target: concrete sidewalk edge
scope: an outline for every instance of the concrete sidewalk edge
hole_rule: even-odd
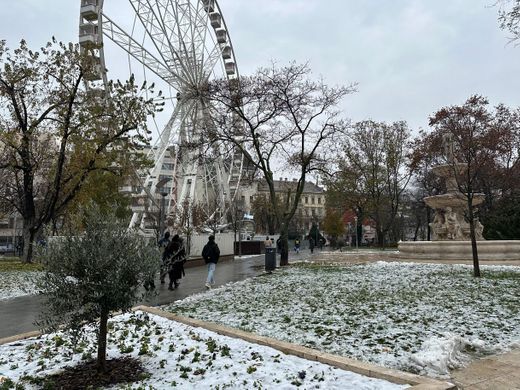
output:
[[[214,332],[223,335],[244,340],[253,343],[270,347],[278,350],[284,353],[330,365],[344,370],[354,372],[368,377],[386,380],[393,383],[400,384],[408,384],[412,386],[411,389],[420,390],[452,390],[457,389],[456,385],[430,378],[383,367],[332,354],[326,353],[313,349],[263,336],[214,323],[176,315],[156,308],[145,306],[137,306],[132,310],[139,310],[191,326],[203,328]]]

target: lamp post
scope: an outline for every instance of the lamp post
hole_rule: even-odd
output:
[[[319,248],[318,249],[320,248],[318,241],[319,237],[319,222],[317,222],[317,227],[315,233],[315,246]]]
[[[356,247],[356,251],[358,251],[358,217],[356,216],[354,217],[355,221],[355,235]]]
[[[405,234],[404,229],[404,215],[401,211],[400,213],[400,217],[401,233],[401,241],[404,241]]]
[[[171,180],[171,178],[165,178],[163,179],[162,179],[158,182],[156,187],[161,196],[160,210],[159,221],[159,237],[163,237],[165,228],[164,226],[165,212],[165,198],[168,194],[167,190],[166,192],[166,187],[164,187],[167,182]]]

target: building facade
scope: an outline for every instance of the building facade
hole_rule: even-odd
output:
[[[296,213],[292,221],[292,225],[290,229],[294,235],[306,235],[310,230],[313,223],[320,224],[325,216],[326,209],[325,200],[325,190],[318,185],[311,182],[305,182],[304,188],[299,202],[297,206]],[[290,180],[286,178],[282,178],[279,180],[274,180],[274,186],[275,192],[281,201],[285,201],[287,196],[291,196],[290,204],[293,204],[295,197],[295,192],[298,184],[296,179]],[[256,197],[263,197],[269,200],[269,189],[266,181],[258,181],[256,184],[256,191],[254,195],[250,196],[249,203],[249,208],[252,209],[252,203]],[[250,211],[254,214],[254,210]]]

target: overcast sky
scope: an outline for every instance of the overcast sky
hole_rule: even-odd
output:
[[[370,119],[386,121],[405,120],[415,129],[427,127],[428,116],[443,106],[461,103],[472,94],[481,94],[488,97],[493,104],[501,102],[511,106],[520,106],[520,48],[508,43],[507,33],[499,29],[497,21],[497,9],[491,6],[495,0],[220,0],[219,2],[228,26],[242,74],[249,74],[259,66],[266,65],[273,59],[282,64],[292,61],[309,62],[316,76],[322,75],[329,84],[359,83],[359,92],[348,97],[344,103],[345,115],[355,120]],[[64,41],[77,41],[78,20],[80,0],[0,0],[0,39],[7,39],[9,47],[14,47],[20,39],[25,38],[31,47],[39,47],[53,35]],[[124,0],[105,0],[105,3],[120,2]]]

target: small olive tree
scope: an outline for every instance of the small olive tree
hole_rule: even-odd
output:
[[[46,298],[46,308],[37,325],[46,330],[52,330],[63,324],[76,335],[81,334],[84,324],[98,324],[97,337],[97,367],[99,372],[106,372],[107,325],[111,311],[129,311],[146,293],[142,288],[143,284],[153,278],[159,267],[159,250],[144,238],[129,230],[124,222],[113,215],[102,214],[97,206],[88,206],[84,216],[84,231],[80,233],[71,233],[58,240],[51,240],[46,247],[39,250],[41,258],[47,270],[40,286]]]

